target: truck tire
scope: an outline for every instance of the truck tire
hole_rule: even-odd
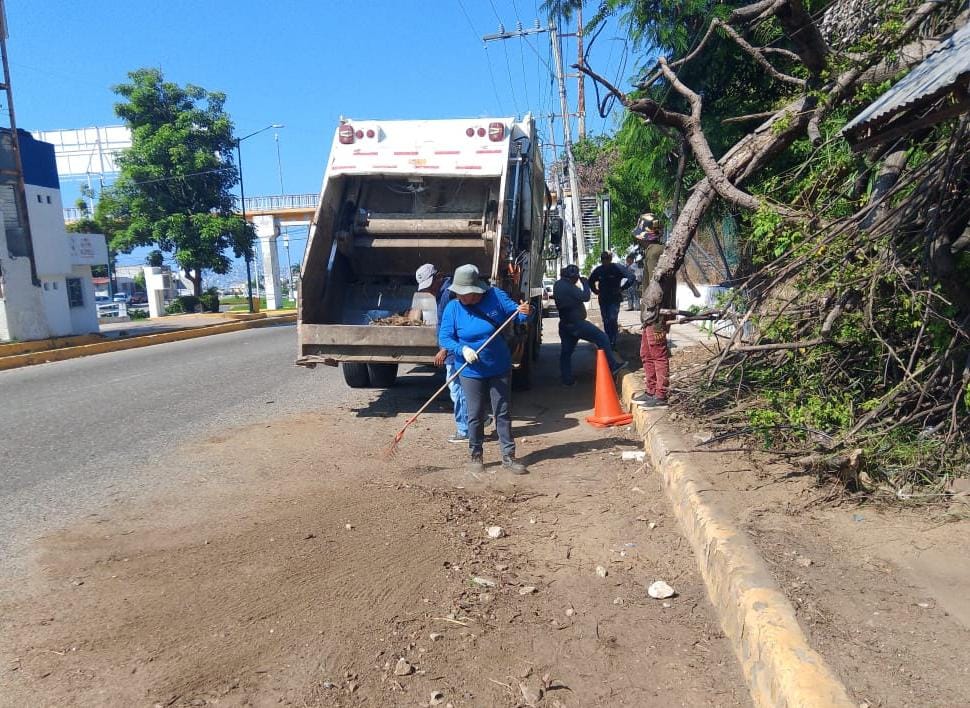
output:
[[[394,385],[398,371],[398,364],[368,364],[367,369],[369,376],[371,388],[389,388]]]
[[[350,388],[367,388],[370,384],[370,378],[367,364],[356,362],[343,362],[341,367],[345,381]]]

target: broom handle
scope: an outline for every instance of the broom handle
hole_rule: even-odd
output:
[[[461,373],[469,364],[467,361],[453,374],[446,381],[428,400],[406,423],[405,428],[415,421],[430,405]],[[518,311],[516,311],[492,333],[484,343],[476,350],[476,354],[478,354],[495,339],[504,328],[518,316]]]

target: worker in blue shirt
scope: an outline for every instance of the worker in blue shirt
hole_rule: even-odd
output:
[[[450,277],[438,271],[432,263],[426,263],[417,269],[415,276],[419,292],[428,293],[435,297],[437,314],[436,321],[439,329],[445,307],[454,295],[449,289],[452,282]],[[449,384],[449,394],[452,402],[456,431],[447,441],[454,443],[466,443],[468,439],[468,429],[465,398],[459,381],[457,378]],[[449,353],[447,349],[441,348],[435,357],[434,364],[445,369],[446,380],[451,378],[457,368],[454,356]]]
[[[470,459],[466,469],[473,473],[484,471],[483,450],[486,398],[490,401],[501,448],[503,467],[515,474],[527,474],[527,468],[515,459],[515,443],[512,435],[510,411],[511,354],[504,337],[498,336],[478,352],[487,339],[509,318],[518,311],[518,322],[526,322],[531,311],[527,301],[517,306],[506,293],[481,281],[477,267],[469,263],[456,269],[450,289],[456,297],[445,306],[439,329],[439,345],[467,365],[459,376],[466,402]]]

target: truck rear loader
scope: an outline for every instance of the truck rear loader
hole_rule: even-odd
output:
[[[302,266],[298,321],[298,365],[340,365],[350,387],[391,387],[400,363],[431,364],[438,349],[435,315],[424,294],[416,294],[415,271],[424,263],[432,263],[440,272],[451,274],[460,265],[473,263],[491,284],[506,291],[515,302],[530,300],[533,314],[526,325],[517,325],[509,341],[513,352],[513,386],[528,387],[541,339],[541,304],[544,245],[549,199],[534,121],[528,114],[524,119],[500,118],[413,121],[341,120],[334,139]],[[427,316],[416,324],[403,315],[420,308]]]

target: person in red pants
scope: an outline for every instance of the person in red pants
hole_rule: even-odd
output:
[[[669,351],[667,337],[669,326],[662,316],[658,322],[643,325],[640,353],[645,379],[645,391],[633,396],[633,401],[640,405],[650,407],[662,407],[667,405],[669,377]],[[646,291],[657,268],[658,261],[664,250],[662,242],[661,224],[658,218],[652,214],[646,213],[641,216],[633,233],[635,239],[640,244],[644,254],[643,297],[641,297],[641,322],[645,319]],[[667,287],[664,292],[662,307],[672,309],[675,305],[675,296],[672,288]]]

